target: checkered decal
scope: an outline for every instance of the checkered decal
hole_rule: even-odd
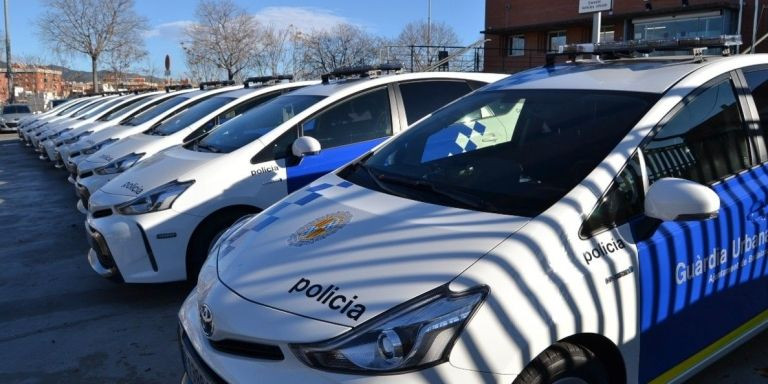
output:
[[[471,127],[464,123],[455,123],[445,129],[438,132],[428,138],[421,161],[423,163],[450,156],[475,150],[481,146],[482,137],[486,130],[486,126],[479,122],[475,122]]]
[[[283,201],[276,204],[265,211],[260,215],[258,219],[242,227],[229,237],[220,252],[219,256],[225,256],[235,249],[235,244],[241,237],[250,232],[259,232],[279,219],[278,213],[288,207],[293,206],[304,206],[324,195],[320,192],[333,188],[350,188],[353,184],[347,181],[343,181],[335,185],[327,183],[320,184],[303,189],[309,193],[307,193],[297,197],[291,201]]]

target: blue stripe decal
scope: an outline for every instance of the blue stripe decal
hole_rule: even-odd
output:
[[[353,185],[354,184],[348,181],[344,181],[340,183],[337,186],[344,188],[347,188]]]
[[[732,178],[713,187],[722,202],[718,218],[704,221],[664,222],[649,239],[638,243],[640,290],[640,329],[640,382],[647,382],[669,370],[767,309],[768,305],[768,264],[765,259],[768,240],[768,167],[763,166]]]
[[[322,196],[323,195],[321,195],[317,193],[313,192],[304,196],[298,200],[293,203],[301,206],[305,205],[314,200]]]
[[[316,192],[332,187],[332,185],[327,183],[322,183],[324,184],[321,184],[306,188],[306,190],[312,192]]]
[[[291,193],[307,185],[318,178],[340,167],[367,152],[380,143],[387,139],[387,137],[321,150],[319,154],[313,155],[305,156],[297,166],[286,167],[288,193]]]
[[[291,203],[286,201],[281,201],[283,202],[280,202],[271,207],[270,212],[271,213],[273,214],[278,212],[283,209],[291,205]]]
[[[256,232],[260,231],[274,222],[278,220],[278,218],[274,216],[270,216],[268,215],[260,222],[252,228],[251,229],[252,231],[256,231]]]

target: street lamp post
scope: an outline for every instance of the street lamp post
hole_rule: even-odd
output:
[[[6,55],[6,75],[8,82],[8,95],[9,93],[8,102],[12,104],[15,100],[13,81],[13,75],[11,63],[11,53],[10,36],[8,18],[8,7],[7,0],[4,0],[4,15],[5,33]]]

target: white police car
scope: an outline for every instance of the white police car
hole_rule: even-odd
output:
[[[80,162],[103,148],[113,144],[126,137],[144,131],[166,119],[170,118],[219,93],[236,89],[242,86],[233,86],[234,82],[230,81],[212,81],[201,83],[199,89],[175,95],[127,120],[122,121],[118,124],[84,137],[74,143],[58,147],[57,150],[65,163],[71,162],[70,168],[75,172]]]
[[[32,145],[38,152],[42,152],[42,148],[40,146],[40,141],[45,140],[52,130],[59,130],[68,123],[76,120],[79,116],[92,110],[116,97],[115,95],[105,95],[89,100],[89,102],[85,103],[82,108],[77,108],[70,113],[66,113],[58,118],[52,119],[45,123],[37,126],[33,130],[28,136]]]
[[[45,156],[51,161],[63,166],[60,156],[56,149],[66,142],[74,142],[85,136],[96,132],[91,128],[95,125],[98,125],[112,116],[119,114],[124,109],[141,102],[142,100],[155,94],[160,94],[157,92],[151,93],[131,94],[118,97],[100,105],[100,106],[81,116],[75,121],[65,124],[54,132],[48,134],[47,139],[41,141],[41,145],[44,151]]]
[[[73,113],[76,108],[84,106],[91,97],[73,99],[45,113],[39,115],[35,115],[22,121],[18,129],[18,133],[21,140],[26,142],[28,146],[31,146],[29,136],[32,131],[52,120],[57,119],[68,113]]]
[[[317,84],[318,81],[275,83],[284,80],[290,80],[293,76],[270,76],[246,79],[244,88],[221,93],[200,103],[189,109],[159,123],[145,131],[128,137],[91,155],[79,163],[76,187],[81,192],[78,207],[84,214],[88,196],[106,183],[138,162],[164,149],[197,139],[224,122],[239,116],[246,111],[284,93],[309,85]]]
[[[358,156],[437,108],[481,86],[505,76],[492,74],[448,73],[426,73],[365,77],[369,69],[336,71],[333,76],[348,74],[359,77],[305,87],[273,99],[216,128],[202,139],[167,149],[139,163],[116,177],[90,196],[86,226],[92,245],[88,258],[94,270],[105,276],[120,278],[126,282],[149,283],[179,280],[196,275],[215,237],[241,216],[264,209],[289,193]]]
[[[199,275],[198,285],[180,310],[182,350],[188,379],[195,382],[366,383],[664,383],[681,381],[768,326],[768,151],[765,146],[768,117],[768,55],[666,60],[654,58],[566,64],[522,72],[487,87],[444,108],[346,167],[319,179],[256,216],[233,227],[218,241]]]
[[[57,154],[61,151],[60,147],[71,145],[76,143],[80,140],[89,135],[120,124],[130,121],[132,118],[172,97],[178,96],[179,94],[192,91],[192,89],[177,89],[172,93],[170,88],[163,93],[155,94],[153,93],[149,96],[118,110],[111,112],[96,121],[64,134],[61,140],[61,144],[57,146]],[[68,181],[75,184],[76,170],[76,166],[74,162],[69,159],[63,163],[70,173]]]

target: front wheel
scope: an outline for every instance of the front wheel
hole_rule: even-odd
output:
[[[245,211],[229,211],[207,218],[203,224],[194,232],[189,242],[187,254],[187,280],[191,282],[196,281],[197,276],[211,249],[217,239],[233,224],[242,217],[254,213]]]
[[[606,384],[610,383],[608,371],[600,360],[592,351],[580,345],[564,342],[558,342],[547,349],[534,359],[515,380],[512,384]]]

